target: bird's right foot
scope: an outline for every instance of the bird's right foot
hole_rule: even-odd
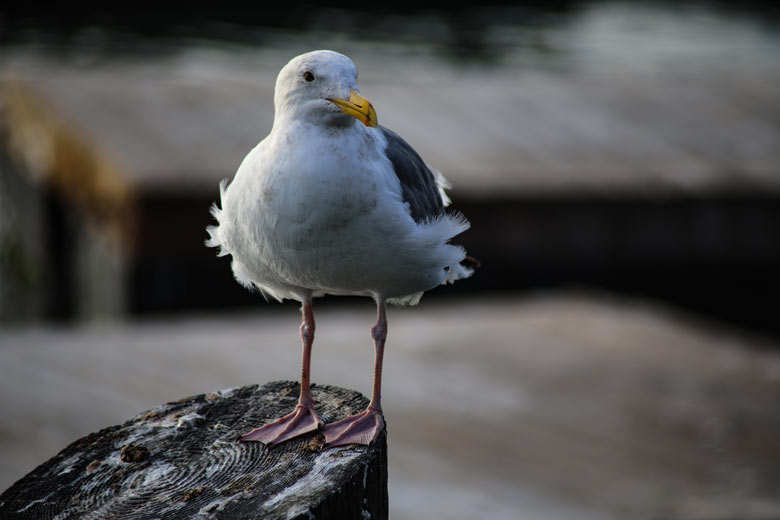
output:
[[[261,442],[270,447],[308,433],[316,431],[323,426],[324,423],[312,406],[307,406],[299,404],[292,413],[241,436],[240,441],[256,441]]]

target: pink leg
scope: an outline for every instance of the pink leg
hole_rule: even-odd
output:
[[[377,299],[377,321],[371,331],[375,346],[375,362],[373,388],[371,400],[366,410],[361,413],[327,425],[323,430],[327,445],[331,447],[352,444],[359,444],[368,445],[375,441],[384,428],[384,421],[381,406],[381,387],[383,355],[387,332],[387,322],[383,300]]]
[[[324,423],[315,410],[310,390],[310,369],[311,351],[314,338],[315,325],[311,297],[303,303],[302,311],[303,317],[300,329],[303,346],[302,370],[300,395],[298,404],[293,412],[273,422],[269,423],[246,434],[241,437],[241,441],[259,441],[271,446],[319,429]]]

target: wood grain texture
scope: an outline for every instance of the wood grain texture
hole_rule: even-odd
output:
[[[388,514],[386,433],[372,447],[354,446],[322,450],[324,440],[320,433],[308,435],[269,450],[259,443],[242,443],[237,440],[240,434],[288,412],[295,406],[300,386],[294,382],[273,382],[260,387],[254,385],[194,396],[149,410],[120,425],[109,427],[78,440],[15,483],[0,496],[0,518],[7,519],[139,519],[143,518],[286,519],[311,518],[386,519]],[[322,418],[329,422],[363,410],[368,400],[355,391],[326,386],[312,386],[312,392]]]

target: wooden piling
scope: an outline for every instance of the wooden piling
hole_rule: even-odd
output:
[[[14,484],[0,496],[0,519],[80,518],[144,519],[148,518],[187,519],[191,518],[270,519],[386,519],[388,515],[386,432],[371,446],[352,446],[324,449],[324,437],[316,432],[270,449],[259,443],[238,442],[239,435],[294,409],[300,388],[296,382],[273,382],[260,387],[254,385],[195,396],[154,408],[127,421],[81,438]],[[327,423],[363,410],[368,400],[356,391],[327,386],[311,387],[320,414]]]

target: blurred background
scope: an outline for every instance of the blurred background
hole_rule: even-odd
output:
[[[456,9],[325,5],[173,10],[5,7],[0,9],[0,489],[4,489],[73,440],[161,403],[226,387],[299,377],[297,305],[268,303],[233,282],[228,261],[203,245],[220,179],[231,178],[244,156],[271,129],[275,75],[294,55],[327,47],[349,55],[358,66],[360,90],[376,107],[380,123],[397,131],[452,182],[453,207],[468,217],[473,227],[458,239],[483,265],[471,279],[430,291],[418,308],[391,310],[384,392],[390,439],[390,505],[392,518],[780,518],[780,325],[775,299],[780,286],[780,10],[770,2],[569,1],[532,4],[465,5]],[[313,366],[313,381],[370,391],[372,302],[360,299],[325,298],[315,304],[318,327]]]

